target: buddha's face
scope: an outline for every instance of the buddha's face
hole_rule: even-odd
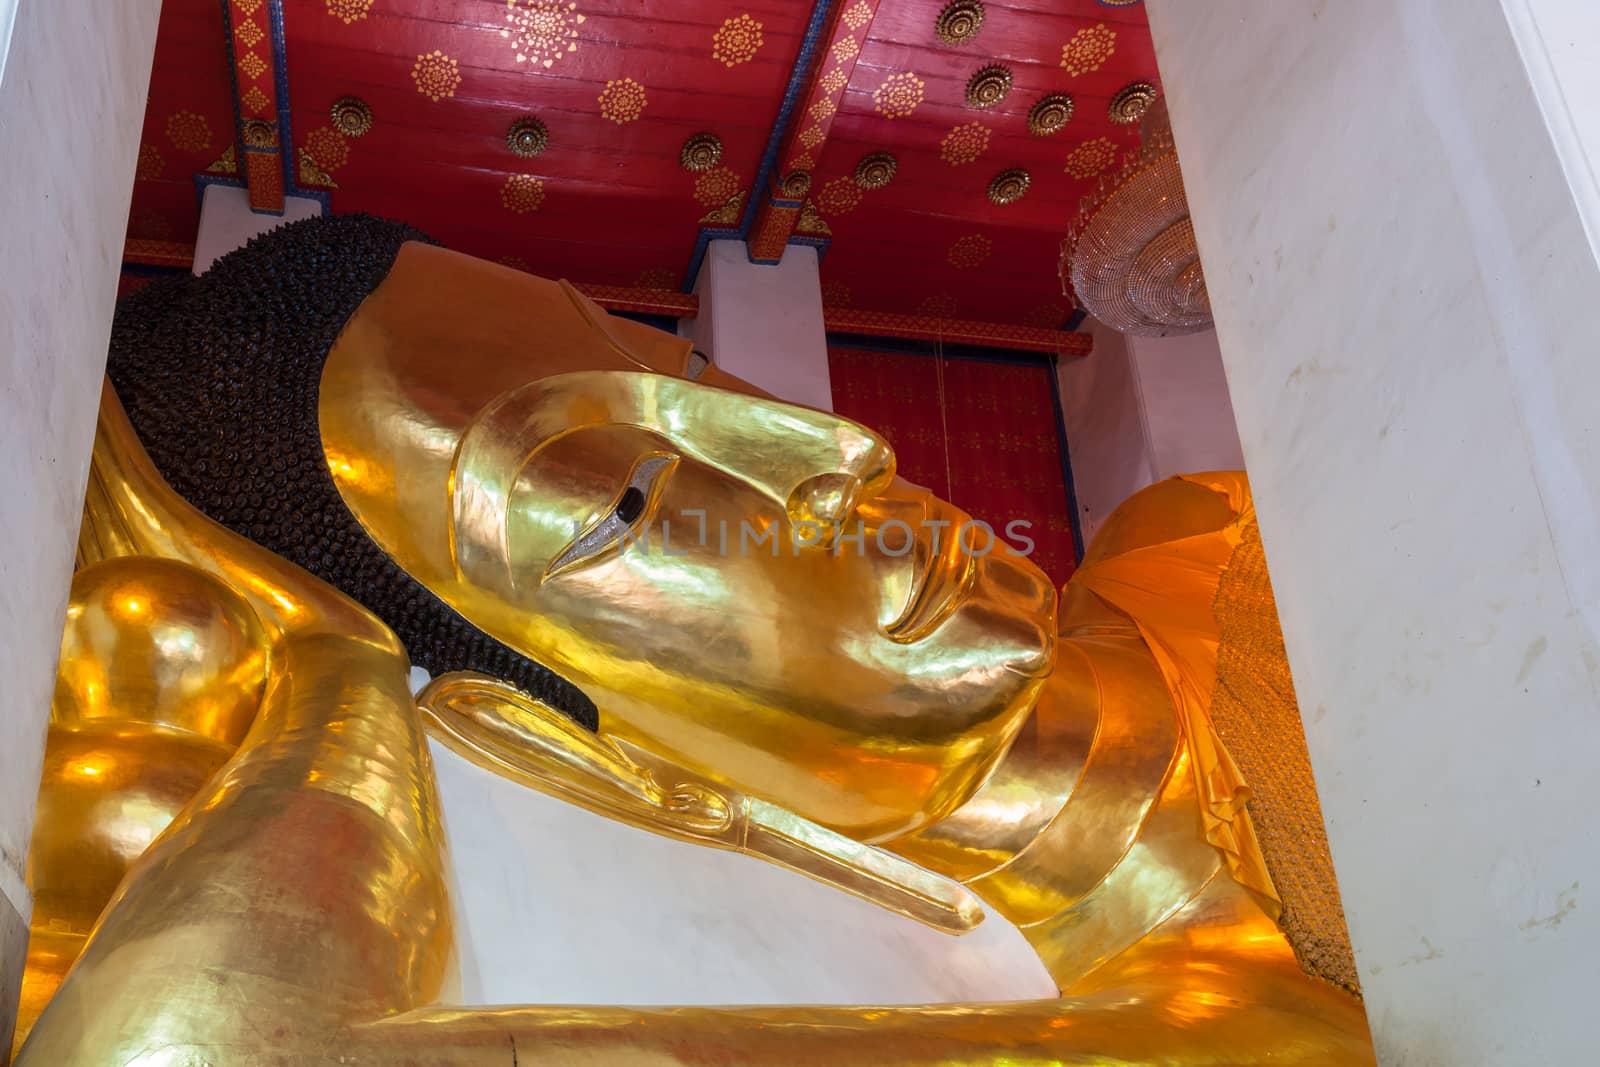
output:
[[[952,506],[895,477],[888,443],[854,423],[831,415],[651,373],[581,372],[546,378],[502,396],[478,415],[462,439],[452,477],[453,540],[458,577],[470,591],[456,606],[495,637],[564,673],[597,700],[606,730],[866,839],[894,835],[951,810],[979,785],[1025,716],[1052,657],[1054,592],[1043,573]]]
[[[980,785],[1025,718],[1053,656],[1054,589],[1029,561],[969,530],[967,553],[955,541],[966,514],[893,476],[894,456],[883,438],[845,419],[739,391],[689,382],[680,375],[686,348],[672,336],[608,316],[565,287],[429,246],[407,245],[385,281],[346,325],[324,368],[320,404],[322,438],[339,491],[369,532],[398,562],[477,626],[582,687],[600,707],[603,728],[688,767],[860,838],[878,839],[909,831],[950,811]]]

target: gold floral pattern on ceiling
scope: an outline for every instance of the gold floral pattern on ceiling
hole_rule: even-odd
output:
[[[258,86],[253,85],[240,97],[241,101],[251,113],[260,113],[265,111],[270,103],[269,99]]]
[[[360,138],[372,129],[374,119],[370,106],[358,97],[347,96],[337,99],[329,110],[334,129],[348,137]]]
[[[348,25],[365,18],[373,4],[375,0],[326,0],[326,8],[329,15],[340,19],[344,24]]]
[[[738,223],[742,211],[745,193],[741,190],[720,207],[714,209],[700,218],[699,222],[706,225],[731,226]]]
[[[947,262],[958,269],[974,269],[988,260],[992,252],[992,240],[985,234],[972,234],[958,238],[950,247],[947,253]]]
[[[813,149],[820,145],[826,138],[826,134],[821,130],[820,126],[814,125],[804,130],[799,136],[800,143],[807,149]]]
[[[608,80],[598,99],[602,117],[619,125],[623,125],[637,120],[648,105],[646,90],[641,84],[630,77]]]
[[[730,68],[753,59],[763,44],[763,24],[746,12],[735,17],[727,18],[713,35],[712,46],[712,57]]]
[[[242,22],[236,30],[236,37],[248,48],[253,48],[264,39],[265,33],[254,20],[250,19]]]
[[[974,162],[986,152],[990,142],[991,129],[980,122],[972,121],[953,128],[941,141],[940,157],[952,167]]]
[[[576,10],[576,3],[559,0],[506,0],[506,20],[509,25],[499,31],[502,37],[511,40],[518,63],[537,63],[546,68],[552,67],[556,60],[577,50],[578,26],[585,22],[585,16]]]
[[[841,65],[856,57],[860,50],[860,46],[853,37],[845,37],[840,39],[833,45],[832,50],[835,62]]]
[[[347,162],[349,157],[349,146],[344,137],[337,131],[324,125],[312,131],[306,139],[305,148],[321,169],[330,173],[335,172]]]
[[[136,169],[136,180],[154,180],[160,178],[165,166],[164,159],[157,148],[149,144],[141,144]]]
[[[796,229],[799,233],[821,236],[831,236],[831,229],[818,212],[815,203],[808,199],[803,203]]]
[[[203,116],[188,110],[181,110],[169,116],[166,123],[166,135],[174,146],[185,152],[201,152],[211,145],[211,133],[208,122]]]
[[[232,175],[237,173],[238,167],[235,145],[229,144],[222,154],[205,169],[209,173],[216,173]]]
[[[816,206],[827,215],[840,215],[850,213],[862,200],[862,191],[852,177],[837,177],[824,184],[815,199]]]
[[[453,96],[461,81],[458,61],[437,49],[430,53],[418,55],[412,73],[418,92],[436,103]]]
[[[891,120],[911,115],[923,101],[926,83],[914,73],[903,72],[889,76],[873,93],[874,110]]]
[[[302,186],[311,186],[337,189],[338,185],[333,178],[320,168],[315,160],[308,151],[302,149],[299,154],[299,181]]]
[[[934,317],[950,317],[955,315],[958,308],[957,300],[948,293],[926,295],[919,303],[918,312],[924,315]]]
[[[823,303],[825,307],[848,307],[851,303],[851,291],[848,285],[838,280],[824,280],[820,286]]]
[[[845,11],[841,19],[852,32],[857,31],[871,20],[873,16],[873,11],[870,5],[864,0],[859,0]]]
[[[1099,69],[1115,50],[1116,33],[1102,23],[1079,30],[1063,48],[1061,66],[1074,76],[1092,72]]]
[[[831,94],[837,93],[844,88],[848,80],[846,74],[840,69],[836,68],[831,70],[822,77],[819,84],[824,92]]]
[[[1152,83],[1139,81],[1129,84],[1122,89],[1113,97],[1108,106],[1108,117],[1115,125],[1130,125],[1138,122],[1154,103],[1158,95],[1158,91]]]
[[[1078,179],[1087,179],[1103,172],[1113,164],[1117,154],[1115,145],[1107,138],[1100,137],[1082,143],[1067,156],[1064,170],[1071,176]]]
[[[253,15],[261,6],[263,0],[233,0],[233,4],[234,8],[247,16]]]
[[[808,114],[814,119],[819,122],[825,121],[833,116],[837,109],[837,104],[833,99],[824,97],[815,101],[808,110]]]
[[[501,203],[507,210],[517,214],[526,214],[537,210],[543,203],[545,196],[543,182],[538,178],[530,175],[515,174],[507,176],[500,193]]]
[[[239,61],[239,66],[249,78],[258,79],[267,68],[266,62],[253,52],[248,52]]]
[[[694,188],[694,197],[702,205],[709,208],[724,204],[741,189],[737,174],[726,166],[716,166],[698,175]]]

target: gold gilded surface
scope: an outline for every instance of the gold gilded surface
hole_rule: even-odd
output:
[[[594,812],[668,837],[748,854],[809,876],[954,935],[970,931],[984,919],[980,903],[959,885],[893,855],[835,833],[762,800],[705,781],[618,738],[593,734],[535,699],[498,680],[472,672],[455,672],[433,680],[417,697],[431,734],[458,754],[485,769]]]
[[[1054,591],[1036,567],[1001,550],[979,557],[961,551],[952,533],[970,516],[893,475],[893,453],[881,437],[845,419],[681,378],[688,343],[608,316],[572,290],[425,246],[407,245],[389,277],[354,316],[328,358],[319,409],[325,447],[338,489],[366,530],[411,573],[477,626],[577,683],[601,707],[603,728],[725,786],[759,782],[763,798],[857,840],[879,841],[936,820],[970,797],[1024,722],[1051,663]],[[586,536],[613,515],[630,485],[645,498],[620,547],[615,527],[590,550]],[[533,299],[547,309],[547,339],[531,359],[520,326]],[[477,307],[468,323],[455,309]]]
[[[38,932],[28,977],[36,1018],[20,1064],[839,1064],[1372,1063],[1360,1002],[1303,971],[1258,896],[1233,870],[1238,856],[1207,839],[1215,750],[1192,744],[1191,726],[1210,706],[1175,709],[1168,666],[1191,685],[1204,658],[1159,657],[1149,643],[1212,602],[1148,603],[1119,607],[1075,580],[1057,621],[1030,568],[962,571],[963,598],[929,597],[920,576],[956,566],[930,550],[901,572],[882,559],[825,566],[848,527],[797,556],[733,567],[708,553],[641,561],[593,536],[643,469],[656,515],[676,498],[783,523],[945,507],[892,478],[892,455],[875,435],[843,420],[776,403],[710,367],[722,389],[681,389],[686,344],[598,314],[567,289],[427,249],[418,283],[471,290],[441,322],[397,272],[354,317],[324,375],[322,420],[331,470],[371,534],[480,626],[578,677],[603,709],[600,735],[583,734],[490,678],[446,675],[425,694],[426,716],[408,691],[406,653],[371,614],[303,572],[195,514],[156,476],[112,395],[101,408],[74,601],[73,658],[116,664],[118,700],[82,725],[54,724],[30,879],[55,878],[59,927]],[[809,818],[862,843],[877,835],[936,873],[964,879],[1020,926],[1063,991],[1060,999],[1020,1004],[813,1008],[454,1007],[441,1002],[453,972],[448,865],[425,728],[509,777],[642,826],[709,843],[744,818],[766,857],[842,884],[841,864],[887,875],[878,891],[905,891],[911,879],[869,848],[854,853]],[[1234,539],[1247,495],[1169,482],[1146,492],[1084,562],[1091,579],[1119,576]],[[158,593],[148,622],[207,646],[190,675],[161,659],[175,653],[114,610],[132,588]],[[98,669],[67,663],[61,708],[85,706]],[[951,670],[977,672],[915,693],[915,670]],[[530,362],[524,325],[532,305],[548,340]],[[81,878],[62,858],[81,845],[100,850]],[[144,798],[140,825],[116,830],[130,798]],[[254,714],[241,740],[235,706],[254,694]],[[1031,632],[1014,618],[1032,599]]]

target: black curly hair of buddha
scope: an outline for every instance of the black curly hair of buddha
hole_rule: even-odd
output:
[[[568,681],[480,630],[408,574],[367,535],[338,492],[325,460],[318,423],[319,383],[324,362],[349,317],[386,276],[405,241],[430,239],[402,224],[362,215],[312,218],[284,226],[219,259],[204,275],[157,281],[125,297],[116,308],[107,373],[151,459],[174,490],[208,517],[293,562],[365,605],[396,632],[413,661],[435,675],[454,670],[477,670],[513,684],[592,730],[599,726],[593,702]]]

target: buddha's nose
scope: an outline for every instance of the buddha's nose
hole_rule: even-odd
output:
[[[831,472],[807,478],[794,488],[788,497],[786,509],[789,520],[796,528],[805,525],[815,528],[820,538],[813,543],[821,545],[830,544],[834,536],[853,514],[860,503],[866,483],[856,475],[839,472]]]

